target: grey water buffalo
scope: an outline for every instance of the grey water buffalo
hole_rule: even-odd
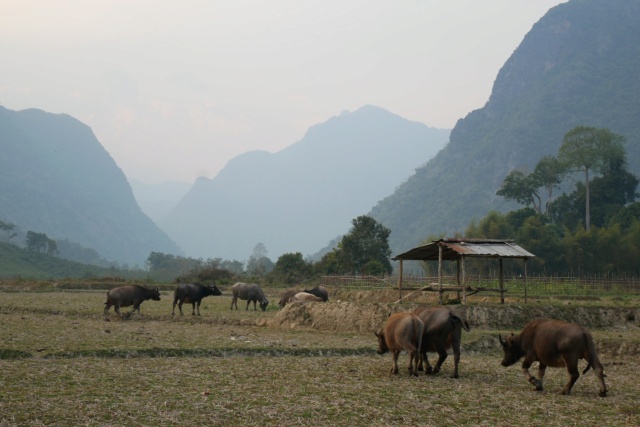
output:
[[[199,284],[188,284],[180,283],[176,288],[174,292],[172,315],[174,315],[176,304],[178,304],[180,315],[183,315],[182,307],[183,303],[192,303],[192,315],[196,315],[196,306],[197,308],[197,315],[200,316],[200,306],[203,298],[211,295],[216,296],[222,295],[222,292],[215,285],[211,286],[207,286]]]
[[[532,320],[526,324],[520,334],[508,336],[504,341],[500,335],[498,337],[504,351],[504,357],[501,364],[506,367],[513,365],[523,357],[522,370],[528,382],[535,386],[537,391],[543,391],[543,379],[547,366],[554,367],[566,367],[570,377],[569,381],[562,390],[562,395],[568,395],[579,376],[578,363],[580,359],[585,359],[588,365],[583,371],[583,376],[592,366],[600,383],[599,396],[605,397],[607,392],[604,380],[603,367],[596,352],[592,336],[589,332],[578,324],[550,319],[539,318]],[[534,361],[539,361],[538,375],[537,379],[529,373],[529,369]]]
[[[323,299],[324,302],[328,301],[328,293],[327,289],[323,286],[319,285],[310,290],[304,289],[303,293],[304,292],[314,295]]]
[[[309,293],[307,292],[299,292],[290,298],[289,302],[294,302],[298,301],[303,302],[324,302],[323,298],[320,297]]]
[[[421,319],[424,325],[420,354],[419,369],[424,369],[423,365],[426,364],[425,374],[435,374],[439,372],[443,363],[448,356],[447,349],[453,349],[454,357],[454,367],[453,378],[458,378],[458,369],[460,358],[460,349],[462,330],[470,331],[468,323],[448,308],[443,306],[419,306],[412,312]],[[437,352],[439,357],[434,367],[432,369],[427,356],[427,352]]]
[[[294,295],[301,291],[298,291],[300,290],[294,288],[290,288],[282,292],[281,297],[279,303],[280,308],[282,309],[289,301]]]
[[[262,310],[265,311],[269,303],[269,302],[261,288],[257,284],[253,284],[238,282],[232,286],[232,295],[231,310],[235,306],[237,310],[237,302],[238,298],[247,301],[246,309],[247,311],[251,301],[254,305],[254,311],[256,311],[256,302],[258,302]]]
[[[158,301],[161,299],[159,291],[157,287],[153,288],[137,285],[128,285],[126,286],[117,287],[107,291],[107,301],[105,302],[104,315],[105,320],[108,320],[107,316],[109,309],[113,306],[115,311],[121,318],[123,317],[120,311],[120,307],[134,306],[131,312],[127,313],[127,317],[137,310],[140,315],[140,306],[142,302],[150,299]]]
[[[398,366],[397,362],[400,352],[404,350],[409,353],[409,363],[408,365],[409,375],[418,375],[418,362],[424,327],[423,323],[415,314],[407,312],[393,313],[388,319],[384,328],[374,334],[378,339],[378,353],[383,354],[389,351],[392,353],[392,367],[390,372],[394,374],[398,374]]]

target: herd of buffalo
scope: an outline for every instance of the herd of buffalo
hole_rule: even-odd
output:
[[[539,391],[543,390],[543,378],[547,367],[566,367],[570,377],[561,394],[569,394],[579,376],[578,361],[585,358],[588,366],[582,371],[583,375],[593,367],[600,385],[599,396],[606,397],[607,390],[604,380],[603,367],[598,357],[592,337],[589,331],[577,324],[551,319],[540,318],[529,321],[518,335],[513,334],[505,339],[498,337],[504,353],[501,364],[506,367],[513,365],[523,358],[522,370],[527,380]],[[398,374],[398,355],[405,350],[409,356],[408,370],[411,377],[423,369],[427,374],[437,374],[447,356],[447,350],[452,348],[454,356],[454,378],[458,378],[462,329],[470,330],[468,322],[446,307],[419,306],[411,312],[391,313],[384,327],[374,334],[378,337],[378,353],[392,352],[392,374]],[[116,313],[122,317],[120,307],[134,306],[129,315],[140,310],[141,303],[147,300],[160,300],[159,289],[136,285],[127,285],[108,290],[103,317],[108,321],[108,311],[113,306]],[[174,292],[172,316],[177,303],[181,316],[183,303],[192,303],[192,315],[200,315],[200,305],[203,298],[210,295],[223,295],[218,287],[195,284],[179,284]],[[231,309],[237,308],[237,299],[247,300],[246,311],[252,301],[255,312],[257,303],[264,312],[269,302],[259,285],[239,282],[232,286],[232,296]],[[323,302],[328,300],[328,292],[324,287],[318,286],[310,290],[299,291],[291,289],[283,292],[279,304],[281,308],[293,301]],[[428,352],[438,353],[438,360],[432,368],[427,357]],[[539,362],[537,379],[528,370],[535,361]]]

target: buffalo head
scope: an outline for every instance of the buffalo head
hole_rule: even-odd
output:
[[[261,307],[262,311],[266,311],[266,309],[269,303],[268,299],[264,298],[259,304],[260,304],[260,309]]]
[[[522,355],[518,347],[514,342],[514,335],[512,334],[504,340],[499,333],[499,341],[502,347],[504,352],[504,356],[501,365],[506,367],[510,366],[514,364],[519,360]]]
[[[212,296],[218,296],[222,295],[222,293],[219,288],[215,285],[210,285],[206,287],[210,290]]]
[[[156,301],[160,301],[161,299],[158,287],[154,287],[156,288],[146,288],[147,292],[147,296],[151,299]]]
[[[380,354],[385,354],[389,350],[385,339],[384,332],[385,331],[381,330],[373,333],[377,336],[378,342],[378,346],[377,353]]]

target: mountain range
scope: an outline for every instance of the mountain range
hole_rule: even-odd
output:
[[[287,252],[300,252],[307,256],[328,244],[331,239],[348,231],[353,218],[366,213],[377,201],[391,193],[422,164],[436,154],[447,143],[450,131],[431,128],[423,124],[407,120],[378,107],[365,106],[353,112],[345,112],[309,129],[301,140],[276,153],[253,151],[235,157],[212,179],[200,178],[160,225],[189,255],[197,257],[220,257],[226,259],[247,259],[256,245],[261,242],[267,249],[269,256],[274,259]]]
[[[626,137],[626,148],[630,171],[640,177],[640,26],[637,18],[640,14],[640,2],[631,0],[572,0],[552,8],[536,23],[498,73],[490,98],[484,107],[472,112],[458,122],[451,133],[449,144],[396,190],[373,207],[368,213],[391,230],[390,245],[395,254],[420,244],[429,236],[442,236],[464,231],[471,221],[480,219],[491,210],[504,211],[516,207],[495,194],[507,174],[515,168],[531,172],[540,158],[546,155],[556,155],[565,133],[579,125],[607,128]]]
[[[13,111],[0,106],[0,218],[3,222],[14,224],[17,230],[44,233],[53,240],[65,239],[85,247],[94,249],[105,259],[142,267],[151,251],[181,254],[181,250],[138,206],[124,174],[97,139],[89,127],[68,115],[48,113],[37,109]]]
[[[210,258],[246,260],[258,243],[264,244],[273,260],[286,251],[313,254],[350,228],[352,218],[367,213],[391,230],[390,243],[393,254],[414,247],[427,238],[462,232],[472,220],[481,218],[492,210],[503,211],[517,207],[495,194],[511,169],[531,170],[543,155],[556,155],[564,134],[578,125],[605,127],[625,137],[630,172],[640,176],[640,30],[640,2],[633,0],[571,0],[552,8],[536,23],[498,73],[488,103],[459,120],[453,130],[436,129],[402,118],[379,107],[365,106],[353,112],[344,112],[310,128],[301,140],[276,153],[253,151],[233,158],[213,179],[199,178],[186,193],[184,185],[158,205],[146,187],[132,182],[140,202],[158,225],[143,213],[125,176],[88,127],[70,116],[34,110],[12,111],[0,106],[0,220],[16,224],[19,229],[43,232],[53,239],[66,239],[97,250],[104,258],[141,265],[151,251]],[[172,209],[168,205],[184,194]]]

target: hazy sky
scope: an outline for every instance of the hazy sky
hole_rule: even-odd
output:
[[[227,0],[127,0],[0,0],[0,105],[13,110],[37,108],[56,113],[66,113],[88,124],[127,176],[151,183],[173,180],[191,182],[199,176],[213,178],[229,159],[243,152],[259,149],[275,152],[300,140],[309,127],[342,112],[370,104],[433,127],[452,128],[458,120],[486,103],[498,71],[533,25],[551,8],[564,0]]]

